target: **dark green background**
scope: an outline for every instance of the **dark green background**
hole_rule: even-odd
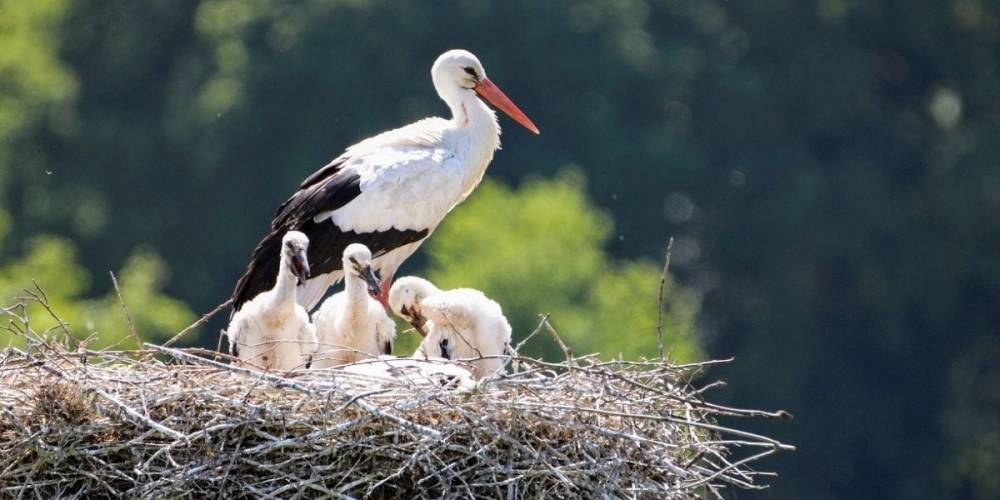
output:
[[[490,75],[543,129],[535,138],[504,118],[503,145],[487,175],[515,183],[527,174],[552,175],[569,163],[583,167],[593,199],[614,215],[616,231],[610,250],[617,256],[659,259],[666,238],[677,237],[673,270],[680,281],[705,293],[698,325],[711,356],[737,358],[730,368],[711,374],[730,381],[721,397],[745,406],[787,409],[797,417],[790,423],[758,423],[752,427],[800,447],[763,464],[781,473],[764,498],[990,498],[1000,494],[1000,340],[1000,81],[1000,5],[989,0],[654,0],[463,2],[320,1],[282,2],[76,0],[52,30],[59,59],[78,79],[73,111],[34,108],[4,153],[3,204],[15,221],[4,255],[20,252],[15,242],[42,231],[68,235],[80,245],[84,262],[96,274],[116,268],[137,243],[152,246],[175,270],[168,292],[204,312],[225,298],[275,208],[304,176],[358,138],[445,110],[430,86],[429,65],[442,50],[461,46],[478,54]]]

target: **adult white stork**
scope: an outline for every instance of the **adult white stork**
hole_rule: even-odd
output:
[[[536,134],[539,128],[489,79],[477,57],[465,50],[451,50],[438,57],[431,70],[435,90],[451,109],[452,119],[429,118],[374,136],[350,147],[341,155],[307,178],[290,198],[278,208],[269,232],[258,245],[233,294],[234,312],[255,295],[273,286],[280,250],[280,236],[291,229],[301,231],[310,238],[309,257],[313,274],[299,286],[298,302],[311,311],[330,286],[343,278],[341,255],[350,243],[363,243],[373,252],[373,267],[381,274],[382,284],[378,298],[385,306],[394,273],[433,231],[451,209],[466,198],[479,183],[499,144],[500,129],[495,113],[479,99],[484,99]]]

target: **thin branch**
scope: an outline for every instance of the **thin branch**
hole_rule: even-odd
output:
[[[128,308],[125,302],[117,279],[113,271],[109,271],[110,276],[122,309],[128,324],[130,332],[136,347],[142,346],[138,335]]]
[[[537,335],[548,321],[550,314],[546,313],[546,314],[539,314],[540,321],[534,330],[520,342],[513,349],[515,353],[519,353],[520,349],[529,341]]]
[[[164,425],[159,423],[140,413],[123,402],[111,395],[100,389],[94,389],[94,392],[103,398],[111,402],[131,417],[155,430],[175,439],[184,439],[185,435]]]
[[[566,344],[558,333],[548,320],[547,316],[541,320],[545,328],[557,343],[560,348],[563,352],[567,361],[573,361],[573,353],[571,348]]]
[[[672,247],[674,239],[670,236],[666,249],[664,264],[660,277],[658,296],[658,310],[656,327],[657,331],[659,358],[662,362],[664,359],[664,347],[663,324],[663,319],[665,311],[664,292],[667,279],[672,252]]]
[[[168,347],[173,344],[183,336],[192,330],[202,325],[223,309],[231,305],[232,303],[232,299],[228,299],[228,300],[219,305],[211,311],[202,316],[201,318],[182,330],[170,339],[163,343],[163,347]]]

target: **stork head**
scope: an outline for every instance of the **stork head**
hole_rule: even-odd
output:
[[[288,231],[282,239],[282,254],[283,258],[288,264],[288,268],[303,284],[309,277],[310,270],[307,255],[309,240],[306,235],[298,231]]]
[[[345,276],[349,275],[362,280],[366,283],[369,293],[373,295],[378,294],[379,290],[380,282],[374,273],[372,266],[372,253],[364,244],[354,243],[345,248],[342,261]]]
[[[413,276],[408,276],[397,279],[389,291],[389,305],[395,314],[409,322],[422,331],[422,326],[425,321],[420,312],[420,303],[426,297],[440,290],[427,280]]]
[[[536,134],[540,133],[538,129],[533,123],[492,81],[487,78],[484,68],[476,56],[466,50],[457,49],[444,52],[435,62],[432,68],[432,77],[435,87],[442,99],[450,104],[461,100],[464,95],[474,93],[502,111],[524,127]]]

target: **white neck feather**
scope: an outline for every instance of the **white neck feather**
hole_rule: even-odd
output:
[[[297,279],[292,271],[288,256],[283,253],[281,259],[274,289],[273,302],[274,307],[292,306],[295,304]]]
[[[366,283],[359,277],[345,270],[349,264],[345,262],[344,282],[345,286],[344,292],[346,299],[343,303],[343,308],[334,320],[337,326],[337,343],[341,348],[353,345],[367,332],[366,327],[369,308],[369,297]]]
[[[354,310],[362,310],[367,311],[367,303],[369,295],[366,282],[361,278],[346,270],[349,264],[344,262],[345,270],[344,274],[345,292],[347,296],[348,307]]]
[[[468,168],[464,182],[466,196],[480,181],[495,152],[500,146],[500,129],[495,112],[479,99],[474,92],[466,90],[452,95],[446,100],[452,112],[452,129],[445,133],[445,139]]]

